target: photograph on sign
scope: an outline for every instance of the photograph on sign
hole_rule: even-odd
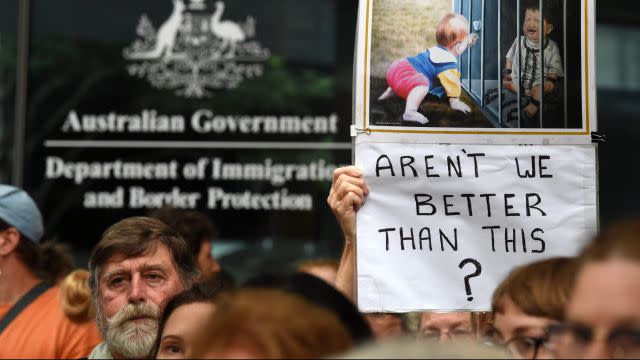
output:
[[[360,21],[356,90],[356,122],[358,127],[376,132],[415,134],[509,135],[588,135],[597,128],[592,115],[595,104],[592,45],[592,1],[571,2],[564,0],[367,0],[360,3],[360,16],[367,20]]]
[[[357,299],[359,308],[365,312],[449,311],[458,310],[487,311],[491,309],[491,295],[498,284],[514,267],[556,256],[575,256],[597,229],[595,149],[592,145],[459,145],[364,143],[358,145],[356,164],[362,169],[369,189],[368,195],[357,215]]]

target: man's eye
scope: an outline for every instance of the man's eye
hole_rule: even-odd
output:
[[[146,275],[147,279],[154,281],[156,281],[162,279],[162,276],[160,274],[154,273],[150,273]]]
[[[118,277],[111,279],[109,282],[109,286],[113,286],[112,287],[121,285],[124,281],[124,278],[120,277]]]
[[[422,334],[422,338],[428,339],[432,339],[440,337],[438,336],[440,335],[436,332],[431,331],[427,332],[423,332]]]

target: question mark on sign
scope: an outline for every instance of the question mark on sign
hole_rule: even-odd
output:
[[[471,278],[476,277],[480,275],[482,271],[482,266],[478,261],[474,259],[469,258],[464,260],[458,265],[461,270],[465,265],[469,263],[473,264],[476,268],[474,272],[465,276],[464,279],[466,293],[468,297],[467,298],[468,301],[472,301],[474,299],[471,295],[471,288],[469,282]]]

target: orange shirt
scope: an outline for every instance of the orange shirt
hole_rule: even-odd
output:
[[[76,323],[67,318],[63,311],[60,299],[60,286],[54,286],[42,294],[24,309],[7,327],[0,335],[0,358],[76,358],[87,357],[95,346],[101,342],[101,336],[94,320],[82,323]],[[0,319],[10,310],[11,305],[0,305]]]

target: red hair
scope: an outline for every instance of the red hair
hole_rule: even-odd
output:
[[[449,47],[459,40],[461,40],[469,33],[469,24],[466,18],[460,14],[448,13],[440,21],[436,29],[436,40],[438,44],[447,47]]]

